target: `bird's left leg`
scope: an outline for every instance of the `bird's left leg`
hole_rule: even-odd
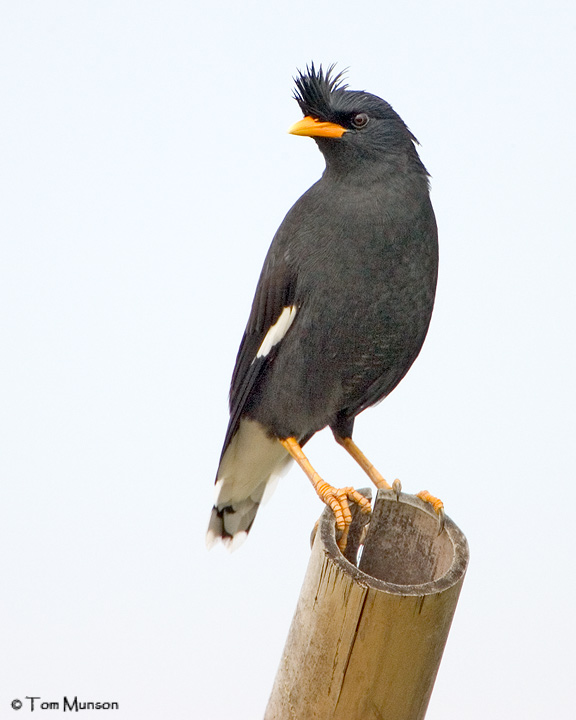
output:
[[[342,533],[338,541],[339,550],[343,551],[346,546],[348,531],[352,518],[349,506],[349,501],[357,503],[362,511],[368,514],[371,510],[370,501],[351,487],[337,489],[325,482],[313,467],[304,453],[297,439],[293,437],[278,440],[302,469],[310,480],[320,499],[331,508],[334,514],[337,528]]]
[[[398,479],[394,480],[392,486],[387,482],[381,474],[358,447],[354,442],[351,437],[342,437],[334,432],[335,439],[354,459],[366,473],[377,488],[382,489],[393,490],[398,498],[401,491],[401,484]]]
[[[351,437],[342,437],[334,432],[335,439],[358,463],[367,474],[378,489],[393,489],[398,499],[401,491],[401,484],[397,478],[391,486],[362,452],[354,442]],[[443,530],[445,522],[445,514],[443,502],[425,490],[418,493],[417,496],[431,505],[438,518],[439,528],[439,534]]]
[[[397,478],[391,486],[362,452],[354,442],[351,437],[343,437],[336,432],[333,433],[336,440],[358,463],[367,474],[378,489],[393,489],[398,499],[401,491],[401,483]],[[417,496],[431,505],[438,518],[439,528],[439,534],[443,530],[445,522],[445,514],[443,502],[425,490],[418,493]]]

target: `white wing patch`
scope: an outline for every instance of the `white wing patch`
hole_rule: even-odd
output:
[[[290,327],[294,319],[297,310],[296,306],[290,306],[284,308],[275,324],[271,326],[263,340],[255,358],[264,357],[268,355],[272,348],[276,345],[283,339]]]

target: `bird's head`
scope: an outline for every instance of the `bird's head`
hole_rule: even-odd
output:
[[[416,139],[400,117],[387,102],[372,94],[362,91],[351,91],[343,81],[343,72],[335,74],[333,64],[325,73],[321,65],[317,69],[312,62],[305,72],[300,71],[295,79],[296,87],[294,95],[305,117],[289,129],[290,134],[313,137],[326,159],[328,165],[335,162],[339,165],[370,160],[383,162],[392,158],[408,160],[410,165],[426,173],[415,149]]]

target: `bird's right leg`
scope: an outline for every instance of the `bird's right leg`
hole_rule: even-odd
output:
[[[370,501],[353,488],[349,487],[337,489],[325,482],[312,466],[302,449],[298,441],[293,437],[278,440],[302,469],[310,480],[320,499],[331,508],[334,514],[337,528],[342,532],[338,545],[341,551],[345,550],[347,538],[348,529],[352,521],[352,517],[349,506],[349,501],[357,503],[362,511],[368,514],[371,510]]]

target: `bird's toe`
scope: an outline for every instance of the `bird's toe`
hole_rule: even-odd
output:
[[[352,487],[336,488],[329,486],[326,482],[318,493],[323,501],[331,508],[334,514],[338,536],[337,542],[338,546],[341,551],[345,550],[347,542],[348,530],[352,521],[352,515],[349,503],[353,502],[357,504],[362,512],[367,514],[371,512],[371,505],[370,500],[365,497]]]
[[[445,511],[443,502],[438,498],[430,494],[427,490],[423,490],[416,495],[425,502],[431,505],[438,518],[439,526],[439,534],[443,531],[445,524]]]

